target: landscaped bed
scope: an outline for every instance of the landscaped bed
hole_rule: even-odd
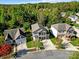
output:
[[[43,43],[38,40],[34,41],[31,41],[27,42],[27,47],[30,48],[34,48],[32,47],[38,48],[42,48],[43,47]]]
[[[79,46],[79,38],[74,38],[76,39],[71,40],[71,44],[73,44],[75,46]]]
[[[0,45],[4,43],[4,37],[2,36],[0,36]]]

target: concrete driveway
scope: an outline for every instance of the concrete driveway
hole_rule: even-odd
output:
[[[18,52],[19,50],[23,50],[23,49],[27,50],[27,46],[26,43],[22,43],[24,44],[21,44],[18,46],[17,47]]]
[[[64,50],[70,50],[75,51],[79,51],[77,48],[70,43],[68,43],[67,46],[68,47]]]
[[[26,43],[22,43],[24,44],[19,44],[21,45],[17,46],[17,53],[16,57],[18,58],[26,54],[27,54],[27,48]]]
[[[71,44],[70,41],[69,41],[64,37],[63,36],[62,41],[63,39],[62,44],[66,44],[65,47],[66,47],[65,50],[75,51],[79,51],[76,47]]]
[[[45,50],[56,50],[56,48],[54,44],[52,43],[50,39],[46,39],[48,40],[42,40],[42,42],[44,46]]]

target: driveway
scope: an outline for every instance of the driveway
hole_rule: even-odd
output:
[[[26,49],[27,51],[27,47],[26,43],[22,43],[24,44],[21,44],[18,46],[17,47],[18,52],[20,50]]]
[[[70,43],[68,43],[67,46],[68,47],[64,50],[70,50],[75,51],[79,51],[77,48]]]
[[[76,47],[71,44],[64,36],[62,39],[63,40],[62,44],[66,44],[65,47],[66,47],[65,50],[77,51],[79,51]]]
[[[42,40],[42,42],[44,46],[45,50],[56,50],[56,48],[54,44],[52,43],[50,39],[46,39],[48,40]]]
[[[17,53],[16,57],[18,57],[18,58],[26,54],[27,54],[27,48],[26,43],[22,43],[24,44],[19,44],[21,45],[17,46]]]

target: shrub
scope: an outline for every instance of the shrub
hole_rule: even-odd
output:
[[[12,50],[12,46],[8,44],[3,44],[5,45],[0,46],[0,56],[4,56],[10,54]]]

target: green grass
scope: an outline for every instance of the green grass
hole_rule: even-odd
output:
[[[57,40],[57,38],[52,37],[51,40],[54,45],[56,45],[56,48],[60,49],[64,49],[63,45],[61,44],[62,40]]]
[[[55,44],[56,44],[57,40],[56,38],[51,38],[52,43]]]
[[[69,59],[79,59],[79,52],[73,52],[69,57]]]
[[[75,24],[73,25],[77,28],[79,28],[79,24]]]
[[[73,39],[71,42],[71,44],[73,44],[75,46],[79,46],[79,38],[75,38],[77,39]]]
[[[0,45],[4,43],[4,39],[3,36],[0,36]]]
[[[35,48],[39,47],[37,48],[43,47],[43,43],[39,41],[30,41],[28,42],[27,43],[27,47],[30,48],[37,47]]]

